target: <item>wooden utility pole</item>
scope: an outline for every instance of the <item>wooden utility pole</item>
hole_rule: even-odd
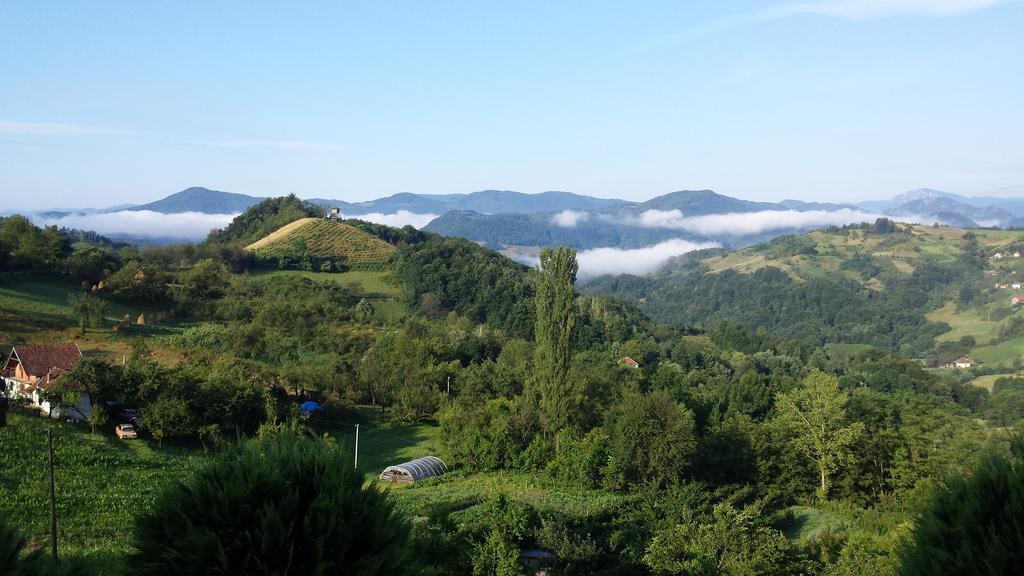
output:
[[[359,424],[355,424],[355,447],[354,464],[354,468],[357,469],[358,467],[359,437]]]
[[[50,534],[51,554],[52,560],[57,560],[57,534],[56,511],[55,486],[54,477],[53,438],[52,428],[47,428],[48,452],[49,484],[50,510]]]

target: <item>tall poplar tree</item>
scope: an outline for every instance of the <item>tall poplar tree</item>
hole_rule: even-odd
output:
[[[559,447],[559,431],[566,426],[572,397],[569,376],[571,366],[573,341],[576,325],[574,283],[578,268],[575,249],[566,247],[543,250],[540,256],[540,278],[535,294],[536,314],[535,338],[537,347],[534,360],[535,374],[539,392],[541,425],[546,435],[554,436],[556,452]]]

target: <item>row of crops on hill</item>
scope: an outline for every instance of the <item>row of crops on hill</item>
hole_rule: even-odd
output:
[[[280,239],[276,239],[257,248],[255,252],[258,257],[266,259],[326,259],[339,261],[347,266],[375,264],[383,264],[394,251],[394,247],[384,241],[344,223],[322,219],[314,219],[292,231]]]

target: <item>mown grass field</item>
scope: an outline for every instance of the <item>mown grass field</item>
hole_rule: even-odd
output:
[[[393,246],[374,236],[345,223],[319,218],[304,218],[291,223],[246,247],[261,257],[275,258],[280,257],[300,257],[305,254],[323,258],[339,258],[349,264],[376,263],[384,263],[395,250]]]

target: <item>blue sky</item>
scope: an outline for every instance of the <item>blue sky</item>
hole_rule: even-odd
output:
[[[1012,0],[828,0],[740,2],[300,2],[48,2],[5,0],[0,12],[0,209],[93,206],[149,201],[192,185],[258,195],[282,194],[362,200],[400,192],[449,193],[493,188],[525,191],[566,190],[599,196],[644,199],[673,190],[706,188],[748,199],[858,200],[883,197],[925,186],[968,194],[1024,195],[1024,3]]]

